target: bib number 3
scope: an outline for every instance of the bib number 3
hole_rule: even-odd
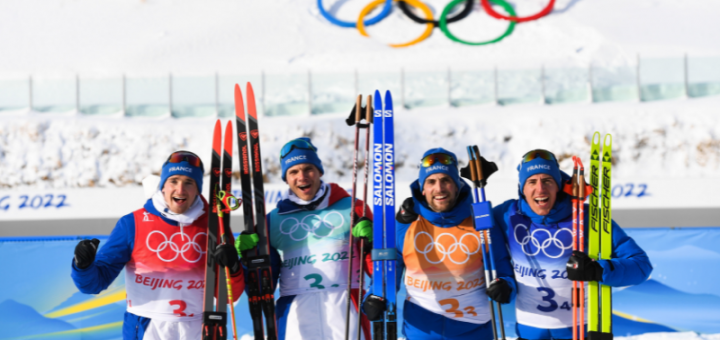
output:
[[[462,318],[464,315],[466,313],[473,316],[477,316],[474,306],[468,306],[462,309],[466,312],[459,310],[459,303],[457,299],[445,299],[438,301],[441,306],[450,305],[450,308],[445,310],[445,312],[454,314],[453,318]]]
[[[538,287],[537,290],[544,293],[548,294],[542,297],[542,300],[550,304],[546,306],[540,305],[537,306],[537,309],[543,312],[552,312],[558,309],[558,308],[570,311],[571,307],[568,301],[563,302],[561,306],[558,305],[558,302],[553,299],[556,294],[553,289],[542,287]]]

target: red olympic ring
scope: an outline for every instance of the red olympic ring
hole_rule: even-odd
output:
[[[489,0],[481,0],[482,6],[487,13],[491,16],[497,19],[502,19],[507,20],[518,23],[530,21],[535,20],[547,15],[552,11],[554,6],[555,0],[550,0],[547,6],[541,11],[533,15],[525,17],[508,16],[498,13],[493,10]]]

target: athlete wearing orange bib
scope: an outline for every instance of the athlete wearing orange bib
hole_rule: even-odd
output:
[[[491,328],[488,294],[483,269],[480,235],[473,226],[471,210],[472,197],[470,189],[459,177],[456,158],[453,153],[440,148],[427,151],[423,158],[419,179],[411,184],[412,198],[407,199],[397,217],[399,224],[397,228],[398,271],[407,290],[407,299],[404,305],[404,316],[403,332],[408,339],[492,339],[493,333]],[[490,236],[500,238],[492,243],[498,275],[502,293],[493,296],[498,302],[509,303],[512,293],[516,290],[509,255],[503,243],[501,230],[493,230]]]

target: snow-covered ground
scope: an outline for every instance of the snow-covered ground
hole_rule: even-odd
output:
[[[415,180],[420,157],[425,150],[440,146],[457,153],[462,163],[466,158],[464,147],[476,143],[486,158],[498,163],[500,171],[496,178],[516,178],[515,168],[524,153],[534,148],[544,148],[555,152],[565,170],[571,169],[571,155],[582,155],[588,162],[589,142],[595,130],[613,134],[614,176],[621,178],[720,178],[720,125],[718,121],[719,96],[699,99],[641,103],[575,104],[559,106],[523,105],[500,107],[433,108],[398,111],[396,117],[396,157],[398,182]],[[1,153],[0,188],[33,188],[118,187],[139,185],[146,176],[158,173],[168,154],[176,149],[186,149],[198,153],[209,164],[213,119],[184,119],[139,120],[135,118],[77,118],[72,116],[49,118],[42,114],[30,114],[23,117],[0,117],[0,147]],[[350,183],[354,128],[345,125],[342,113],[316,117],[269,117],[260,119],[264,166],[268,182],[280,184],[279,149],[289,139],[304,136],[312,137],[325,167],[325,180]],[[239,164],[233,164],[236,172]]]
[[[42,1],[11,0],[0,3],[0,44],[3,48],[0,78],[17,77],[100,76],[178,74],[210,74],[216,72],[295,72],[309,69],[346,72],[356,68],[369,71],[408,69],[482,68],[497,65],[514,69],[547,65],[572,66],[633,64],[638,53],[644,56],[720,56],[720,44],[710,43],[720,26],[712,16],[720,11],[720,2],[709,0],[637,0],[629,3],[617,0],[557,0],[554,12],[540,20],[517,25],[514,33],[497,45],[473,47],[450,42],[438,29],[427,41],[405,49],[391,49],[383,43],[415,37],[422,29],[396,9],[388,18],[367,30],[373,38],[362,37],[354,30],[333,26],[319,14],[315,0],[233,1],[148,0],[144,1],[107,0],[100,3],[88,0]],[[499,163],[502,177],[510,178],[521,154],[533,148],[547,147],[566,160],[562,164],[567,170],[570,154],[587,155],[589,137],[596,130],[614,135],[615,176],[677,178],[718,177],[720,161],[720,128],[718,122],[718,97],[645,103],[490,106],[455,108],[443,107],[398,111],[398,180],[412,181],[419,156],[429,147],[444,146],[462,155],[465,144],[478,144],[486,157]],[[14,115],[5,113],[0,119],[0,188],[53,188],[137,186],[146,175],[157,172],[168,153],[183,147],[208,157],[212,120],[97,118],[35,114]],[[317,118],[262,118],[264,159],[269,181],[278,182],[278,148],[288,139],[302,135],[314,137],[326,166],[328,180],[349,182],[352,130],[344,126],[339,115],[325,115]],[[476,40],[496,36],[505,29],[508,22],[492,19],[478,5],[468,18],[451,26],[458,37]],[[367,2],[359,0],[325,1],[324,6],[339,19],[352,20]],[[547,0],[517,0],[512,2],[519,16],[530,15],[545,6]],[[446,4],[446,0],[426,0],[437,16]]]
[[[517,25],[514,33],[499,44],[476,47],[461,45],[450,41],[437,29],[427,41],[405,49],[391,49],[382,43],[408,41],[420,34],[425,27],[412,22],[396,9],[387,19],[367,29],[372,38],[364,38],[354,29],[343,29],[330,24],[319,13],[315,0],[207,0],[106,0],[101,2],[89,0],[5,0],[0,3],[0,45],[3,51],[0,75],[24,77],[31,73],[37,76],[117,76],[124,72],[130,75],[205,74],[266,70],[271,71],[321,69],[350,71],[354,68],[377,70],[382,67],[419,69],[455,67],[512,67],[551,65],[586,65],[591,61],[599,65],[634,63],[637,53],[644,57],[675,56],[720,56],[720,44],[715,43],[720,24],[716,19],[720,3],[712,0],[556,0],[554,12],[540,20]],[[478,7],[467,19],[451,25],[452,32],[461,38],[479,41],[496,37],[505,30],[508,22],[491,18]],[[342,20],[354,20],[369,0],[322,0],[325,8]],[[548,0],[513,0],[518,16],[525,16],[537,12],[547,4]],[[438,17],[448,0],[424,0]]]

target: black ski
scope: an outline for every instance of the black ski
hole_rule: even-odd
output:
[[[264,190],[258,125],[254,94],[251,84],[247,83],[246,91],[248,112],[246,118],[244,114],[239,114],[237,107],[238,97],[242,96],[237,86],[235,91],[236,105],[236,117],[239,123],[238,130],[242,126],[248,128],[249,132],[244,135],[250,142],[252,166],[243,161],[243,168],[251,169],[254,196],[255,216],[254,232],[258,234],[259,238],[257,248],[253,251],[249,251],[248,256],[244,256],[249,273],[249,279],[253,279],[253,274],[257,276],[253,280],[259,282],[257,286],[252,284],[249,290],[258,287],[259,291],[256,297],[256,302],[260,304],[262,311],[265,315],[268,340],[277,340],[277,328],[275,315],[274,294],[274,289],[272,281],[272,272],[270,258],[270,247],[268,237],[268,228],[266,224]],[[256,336],[256,340],[263,339]],[[251,314],[253,309],[251,304]],[[245,185],[242,190],[245,191]]]
[[[247,138],[247,131],[244,104],[240,87],[236,84],[234,89],[237,133],[240,161],[240,171],[245,231],[252,233],[256,233],[254,218],[251,179],[250,159]],[[249,302],[249,307],[253,325],[253,330],[255,339],[264,339],[264,332],[262,320],[262,311],[259,275],[258,271],[254,270],[249,270],[247,274],[247,291]],[[244,259],[258,255],[256,250],[250,250],[241,255]]]
[[[225,278],[224,271],[218,270],[218,265],[214,260],[211,255],[215,250],[218,243],[218,212],[217,208],[218,204],[217,199],[221,172],[222,136],[222,128],[219,119],[215,125],[213,136],[213,148],[211,162],[209,193],[208,197],[209,201],[209,212],[206,255],[206,265],[204,295],[203,306],[203,327],[202,332],[203,340],[225,340],[227,335],[226,331],[227,317],[226,309],[227,297],[227,290],[224,295],[225,301],[220,301],[223,294],[219,293],[224,290],[222,284],[218,285],[219,282],[224,282]],[[219,288],[217,310],[215,303],[215,293]]]

